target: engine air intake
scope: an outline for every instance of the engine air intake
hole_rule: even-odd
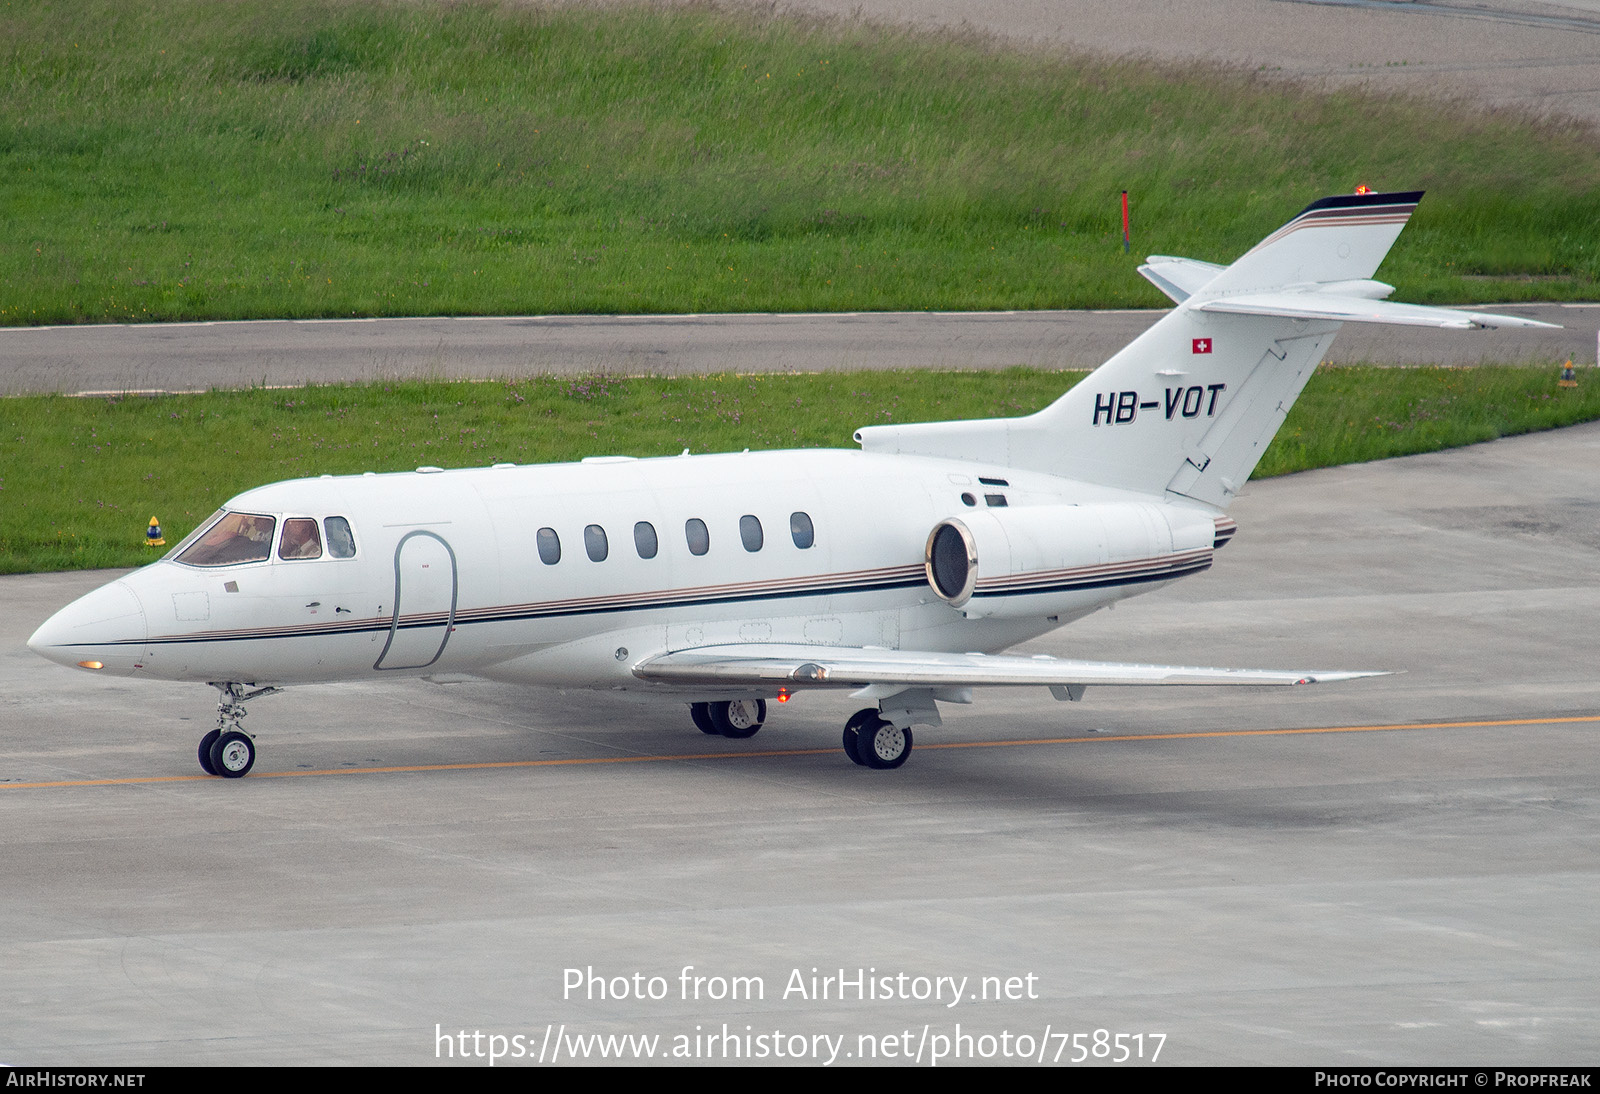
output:
[[[977,578],[977,559],[975,542],[969,530],[959,520],[949,519],[935,526],[928,539],[925,551],[925,570],[930,585],[939,596],[954,606],[959,607],[971,598]]]

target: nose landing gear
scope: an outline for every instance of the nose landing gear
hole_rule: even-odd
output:
[[[232,682],[213,682],[212,686],[219,690],[217,727],[203,736],[198,747],[198,763],[207,774],[230,778],[240,778],[249,772],[255,762],[256,751],[252,737],[241,730],[241,723],[247,712],[242,704],[260,696],[277,693],[281,688],[268,686],[247,692],[243,684]]]

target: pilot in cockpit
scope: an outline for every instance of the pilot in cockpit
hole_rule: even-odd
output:
[[[283,559],[314,559],[321,557],[322,549],[316,521],[312,519],[296,518],[286,520],[279,550],[279,557]]]
[[[227,513],[208,529],[203,536],[188,545],[180,544],[175,557],[179,562],[197,566],[218,566],[266,560],[270,555],[272,538],[276,528],[276,519],[266,515]]]
[[[256,546],[257,552],[263,546],[269,546],[275,522],[272,517],[241,515],[235,535],[240,539]]]

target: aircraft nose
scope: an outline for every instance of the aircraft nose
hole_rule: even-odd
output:
[[[31,650],[57,663],[72,666],[88,662],[106,662],[136,661],[148,634],[143,605],[127,582],[119,580],[87,594],[57,612],[35,631],[26,644]]]

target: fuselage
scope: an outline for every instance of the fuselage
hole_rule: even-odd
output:
[[[652,690],[630,672],[639,659],[668,651],[732,643],[786,643],[940,651],[997,651],[1210,564],[1215,512],[1048,475],[958,461],[830,449],[642,459],[600,457],[579,463],[301,479],[241,493],[169,555],[68,606],[41,627],[29,645],[54,660],[113,674],[177,680],[291,684],[400,675],[464,674],[530,684]],[[930,531],[951,520],[969,525],[982,544],[973,564],[976,591],[954,601],[931,584]],[[250,530],[236,540],[239,550],[193,548],[203,538],[216,542],[225,526]]]
[[[939,726],[938,703],[970,703],[975,686],[1047,687],[1056,700],[1077,701],[1090,685],[1294,685],[1372,675],[1368,672],[1222,669],[996,654],[1118,600],[1206,569],[1236,527],[1225,515],[1344,321],[1463,327],[1543,325],[1520,318],[1391,303],[1374,274],[1421,195],[1408,192],[1322,198],[1229,266],[1158,255],[1140,270],[1173,299],[1175,309],[1052,404],[1024,417],[866,426],[855,432],[860,451],[788,451],[637,460],[610,456],[566,464],[309,479],[274,484],[237,496],[164,559],[72,603],[41,626],[28,645],[50,659],[96,672],[212,683],[218,690],[218,725],[200,740],[196,759],[208,774],[241,778],[256,762],[252,736],[240,729],[245,703],[288,683],[462,674],[514,682],[665,694],[685,700],[700,731],[743,740],[761,728],[768,699],[798,688],[840,688],[871,704],[846,720],[840,745],[856,765],[896,769],[911,753],[913,726]]]

